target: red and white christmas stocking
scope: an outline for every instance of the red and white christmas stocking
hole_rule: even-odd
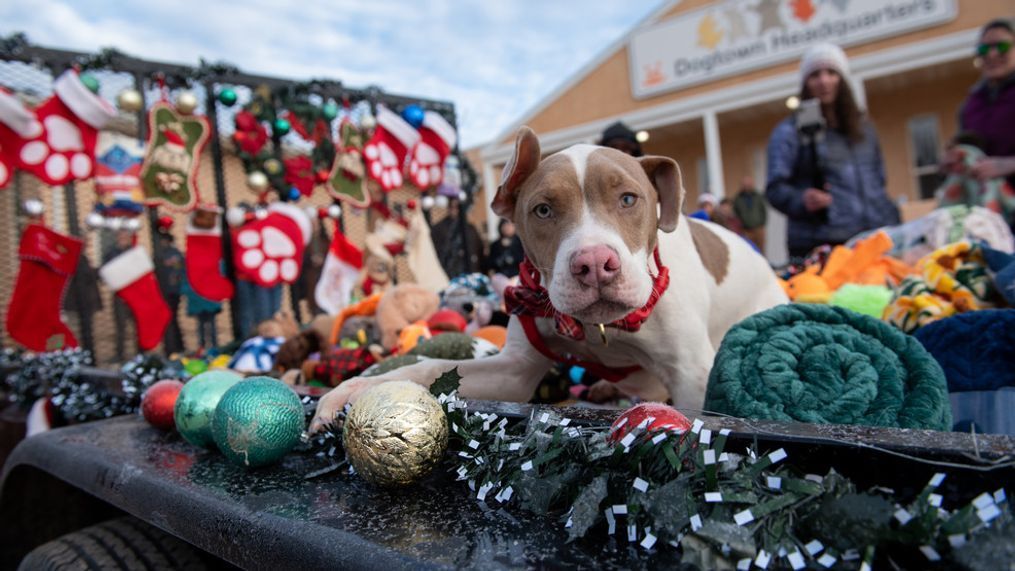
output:
[[[81,240],[60,234],[39,224],[29,224],[23,235],[19,247],[20,265],[13,294],[8,306],[6,321],[7,330],[14,340],[31,350],[39,352],[77,346],[77,339],[61,319],[60,311],[64,294],[70,277],[75,271],[83,244]]]
[[[160,290],[154,274],[154,267],[151,257],[145,249],[135,245],[110,261],[97,270],[101,278],[128,306],[134,315],[137,329],[139,346],[144,352],[155,348],[163,338],[163,334],[171,319],[171,313]]]
[[[315,299],[317,306],[330,315],[336,315],[350,303],[353,291],[359,278],[363,265],[363,252],[351,242],[337,227],[324,262],[319,280],[315,288]]]
[[[13,177],[16,164],[16,154],[14,150],[19,139],[27,139],[37,136],[41,130],[41,124],[37,121],[34,113],[28,109],[8,90],[0,88],[0,188],[5,187]]]
[[[234,261],[238,277],[264,287],[272,287],[280,283],[293,283],[300,274],[304,251],[311,238],[312,228],[310,219],[303,210],[291,204],[275,202],[268,206],[268,214],[265,218],[248,223],[236,230],[233,237]]]
[[[192,288],[200,296],[212,301],[222,301],[232,298],[234,291],[233,283],[222,275],[222,240],[220,208],[212,206],[198,206],[188,219],[186,242],[186,273]]]
[[[444,173],[443,164],[458,140],[454,129],[439,113],[432,111],[426,111],[420,133],[420,141],[413,147],[409,165],[409,175],[414,184],[420,189],[424,189],[434,186],[438,186],[443,180]]]
[[[373,135],[364,148],[364,157],[369,176],[379,183],[385,192],[401,187],[403,180],[402,173],[407,154],[420,139],[420,134],[407,122],[402,117],[383,106],[378,106],[377,125]]]
[[[0,147],[7,149],[14,154],[16,166],[33,174],[47,185],[60,185],[71,181],[90,178],[93,174],[98,131],[116,115],[116,111],[110,104],[93,93],[81,82],[76,71],[69,69],[54,81],[54,95],[35,108],[35,121],[26,125],[23,131],[0,128]],[[8,119],[17,120],[19,114],[7,115],[8,109],[0,107],[0,121],[9,125]]]

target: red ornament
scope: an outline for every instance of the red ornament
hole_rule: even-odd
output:
[[[302,196],[311,196],[315,182],[312,160],[302,155],[289,158],[284,160],[285,170],[284,180],[287,185],[297,188]]]
[[[668,430],[683,433],[691,428],[691,422],[682,413],[671,407],[662,403],[648,402],[632,407],[620,415],[611,426],[610,433],[607,439],[610,443],[617,443],[632,430],[651,418],[646,426],[647,431]]]
[[[236,131],[233,137],[240,150],[252,156],[257,155],[264,147],[267,143],[269,139],[266,129],[254,115],[248,111],[241,111],[236,114],[235,119]]]
[[[158,228],[165,231],[169,231],[172,227],[174,223],[174,220],[171,216],[165,215],[158,217],[157,224]]]
[[[416,201],[413,199],[411,199],[407,201],[407,205],[408,209],[413,210],[415,210],[417,205]]]
[[[141,408],[144,418],[152,425],[162,430],[171,430],[175,427],[174,410],[177,398],[184,384],[178,380],[162,380],[153,384],[144,394],[142,398]]]
[[[330,177],[330,171],[325,169],[318,169],[315,174],[316,182],[319,184],[323,184],[327,183],[327,182]]]

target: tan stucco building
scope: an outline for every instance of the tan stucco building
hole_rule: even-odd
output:
[[[650,134],[643,146],[646,153],[671,156],[681,164],[687,196],[684,211],[692,210],[701,191],[729,197],[736,193],[744,176],[752,176],[760,187],[764,187],[767,138],[776,124],[788,114],[786,99],[800,90],[799,55],[812,44],[827,40],[844,46],[850,59],[854,92],[879,131],[886,165],[888,193],[903,205],[904,214],[932,192],[938,151],[956,131],[958,107],[979,75],[972,62],[979,28],[990,19],[1015,16],[1015,0],[823,0],[730,0],[726,1],[686,0],[666,3],[506,129],[493,142],[479,149],[486,203],[491,200],[502,170],[512,151],[513,135],[519,125],[529,125],[539,134],[544,154],[581,142],[596,142],[603,128],[617,120]],[[773,263],[785,261],[785,221],[775,212],[768,224],[766,254]],[[496,232],[496,216],[486,213],[491,237]]]

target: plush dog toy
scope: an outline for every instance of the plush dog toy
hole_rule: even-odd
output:
[[[393,287],[383,295],[377,307],[376,319],[380,335],[381,344],[384,349],[391,350],[398,345],[399,336],[403,329],[411,324],[421,320],[425,320],[437,311],[439,306],[439,299],[436,293],[415,284],[405,283]]]

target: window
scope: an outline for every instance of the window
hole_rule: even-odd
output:
[[[938,170],[940,148],[939,123],[937,115],[922,115],[910,119],[907,126],[911,151],[912,171],[916,178],[916,185],[918,197],[924,199],[933,198],[936,190],[944,180],[944,176]]]

